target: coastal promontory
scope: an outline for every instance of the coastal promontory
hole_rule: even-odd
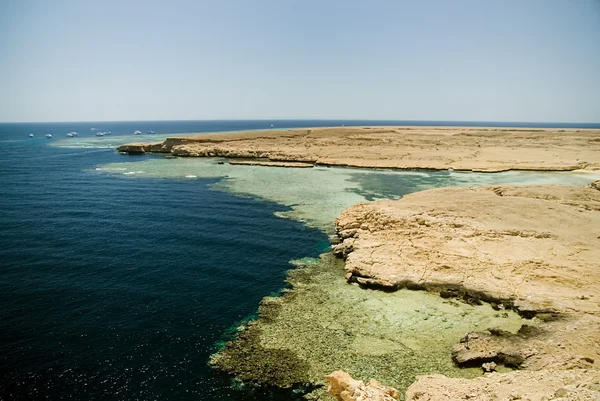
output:
[[[335,221],[332,251],[317,259],[296,260],[287,280],[289,286],[278,295],[263,298],[257,319],[237,326],[235,335],[209,360],[212,366],[236,376],[241,382],[292,389],[311,400],[400,399],[414,400],[575,399],[591,400],[600,395],[600,263],[600,180],[585,186],[561,185],[503,185],[437,188],[411,193],[400,199],[361,203],[350,206]],[[591,182],[600,170],[600,130],[460,127],[339,127],[306,129],[275,130],[173,137],[157,143],[120,145],[119,152],[131,154],[152,153],[185,157],[220,157],[219,164],[263,166],[272,168],[303,167],[303,174],[333,169],[310,169],[314,166],[345,166],[367,168],[450,170],[434,174],[454,175],[451,170],[491,173],[512,170],[561,171],[580,170]],[[326,395],[326,375],[331,395]]]
[[[292,166],[296,163],[301,167],[320,165],[404,169],[447,169],[492,172],[512,170],[564,171],[581,169],[600,170],[600,130],[572,129],[495,128],[469,127],[396,127],[343,127],[256,131],[173,137],[160,142],[127,144],[117,147],[120,152],[129,154],[158,153],[188,157],[220,157],[253,164]]]
[[[440,375],[419,377],[407,392],[407,400],[577,399],[594,400],[600,396],[600,375],[597,362],[600,352],[600,193],[597,180],[588,187],[556,185],[536,186],[497,186],[466,188],[444,188],[413,193],[400,200],[356,205],[346,210],[335,222],[340,241],[333,251],[345,260],[346,279],[362,286],[395,291],[404,287],[438,293],[444,298],[475,304],[486,302],[498,311],[513,310],[529,320],[513,333],[503,327],[489,327],[486,331],[468,331],[451,349],[452,360],[459,366],[482,366],[484,372],[493,372],[498,364],[519,370],[512,373],[489,373],[478,379],[453,379]]]

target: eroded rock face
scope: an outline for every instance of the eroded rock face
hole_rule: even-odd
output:
[[[420,377],[408,390],[406,400],[434,401],[471,400],[600,400],[600,374],[596,360],[600,354],[600,200],[597,182],[586,188],[567,186],[502,186],[471,188],[444,188],[412,194],[399,201],[388,201],[357,205],[346,210],[335,222],[340,242],[332,247],[337,255],[346,259],[346,279],[363,285],[393,289],[408,287],[438,291],[443,298],[460,298],[472,303],[488,300],[496,310],[515,309],[528,318],[535,318],[516,333],[498,328],[489,328],[487,332],[468,332],[452,349],[452,358],[458,366],[480,366],[484,372],[493,371],[498,363],[521,370],[506,374],[490,373],[479,379],[452,379],[439,375]]]
[[[119,152],[131,154],[142,154],[146,153],[146,145],[141,143],[137,144],[128,144],[119,146],[117,149]]]
[[[347,373],[343,371],[336,371],[324,378],[329,382],[328,393],[335,397],[340,401],[393,401],[397,400],[400,394],[395,388],[388,387],[373,379],[366,384],[360,380],[355,380]]]
[[[411,194],[398,201],[384,201],[350,207],[334,222],[341,242],[332,248],[336,254],[346,259],[346,273],[349,280],[363,285],[393,289],[411,287],[438,291],[444,296],[494,302],[498,308],[515,308],[529,318],[539,312],[578,311],[600,315],[600,275],[597,270],[600,257],[600,192],[591,188],[554,185],[550,186],[505,186],[466,188],[442,188]]]
[[[143,154],[148,152],[159,153],[168,153],[163,148],[163,142],[158,142],[154,143],[138,143],[119,145],[116,150],[122,153],[133,154]]]
[[[563,370],[551,371],[543,370],[541,371],[518,371],[504,374],[492,373],[476,379],[463,379],[451,378],[441,375],[420,376],[409,388],[406,395],[406,401],[447,401],[470,400],[482,401],[521,400],[537,401],[548,400],[565,401],[569,400],[588,401],[595,401],[600,400],[600,372],[595,370]]]

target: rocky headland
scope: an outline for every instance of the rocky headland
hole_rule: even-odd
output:
[[[334,252],[345,259],[346,278],[361,285],[394,291],[404,287],[436,292],[446,299],[455,299],[470,303],[488,302],[497,310],[513,310],[530,320],[516,332],[493,326],[482,332],[469,332],[451,348],[452,359],[458,366],[482,366],[484,370],[493,371],[497,363],[520,370],[509,374],[495,374],[472,380],[452,379],[440,375],[421,377],[408,389],[407,400],[573,399],[591,400],[600,398],[600,374],[597,361],[600,355],[600,182],[596,181],[588,187],[558,186],[504,186],[465,188],[443,188],[411,194],[398,201],[383,201],[353,206],[345,211],[335,222],[340,241],[334,248]]]
[[[212,358],[211,364],[246,381],[291,388],[304,388],[307,399],[326,400],[324,377],[342,383],[330,393],[339,399],[388,399],[394,394],[387,386],[397,389],[399,400],[592,399],[600,395],[598,361],[600,357],[600,193],[597,182],[587,187],[563,186],[504,186],[437,189],[410,194],[399,200],[359,204],[349,208],[335,221],[340,243],[333,247],[340,260],[325,254],[320,261],[299,263],[299,268],[290,271],[290,288],[279,297],[266,297],[259,310],[259,319],[240,328],[238,337]],[[328,375],[342,368],[358,381],[339,374]],[[363,383],[373,378],[380,382]]]
[[[325,128],[257,131],[233,133],[209,134],[169,138],[161,142],[119,145],[118,151],[129,154],[158,153],[186,157],[221,157],[239,161],[244,160],[253,164],[292,166],[297,162],[299,167],[318,165],[406,169],[446,169],[493,172],[512,170],[562,171],[583,169],[600,170],[600,130],[455,127],[335,127]]]
[[[435,290],[445,297],[461,296],[468,299],[489,301],[503,308],[512,308],[529,318],[537,313],[558,314],[584,312],[600,316],[600,276],[598,271],[600,258],[600,192],[593,187],[554,186],[504,186],[461,188],[444,188],[418,192],[405,196],[402,200],[359,204],[349,208],[334,222],[342,242],[334,247],[334,252],[345,258],[347,279],[361,284],[391,289],[403,287]]]

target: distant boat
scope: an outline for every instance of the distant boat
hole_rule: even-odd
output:
[[[146,132],[148,133],[146,134],[155,134],[155,131],[150,130]]]
[[[34,136],[31,132],[29,135],[30,138],[33,138]]]
[[[135,130],[133,134],[135,135],[139,135],[143,133],[142,132],[138,130],[137,130],[136,131]]]
[[[101,137],[105,135],[105,133],[103,132],[97,132],[96,135],[97,136]]]
[[[96,128],[91,128],[90,130],[94,131],[98,129]]]
[[[271,124],[271,127],[273,127],[273,124]]]
[[[49,139],[53,138],[52,137],[52,134],[46,134],[45,137]]]
[[[68,134],[67,132],[67,137],[73,137],[78,136],[78,133],[76,132],[69,132]]]

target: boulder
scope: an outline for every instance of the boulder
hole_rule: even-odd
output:
[[[400,394],[397,390],[391,387],[387,387],[376,380],[372,379],[366,384],[362,381],[353,379],[349,374],[343,371],[335,371],[324,378],[329,382],[328,392],[339,401],[394,401],[398,399]]]

